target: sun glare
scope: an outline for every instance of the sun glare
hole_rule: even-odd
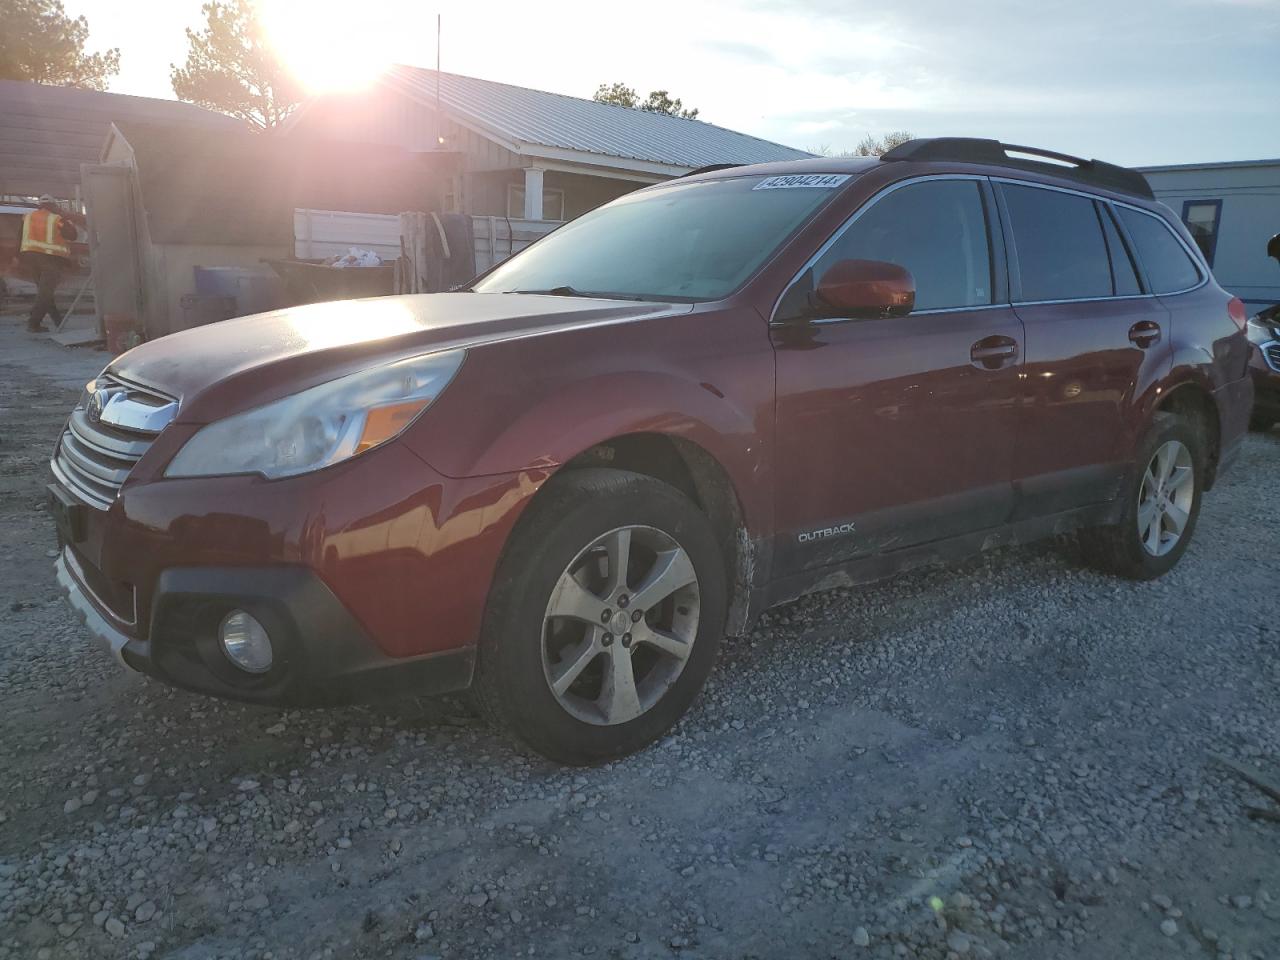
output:
[[[389,49],[395,38],[387,35],[389,19],[380,18],[361,19],[353,14],[351,5],[337,0],[263,0],[259,8],[269,41],[294,77],[310,92],[351,92],[367,87],[392,63]]]

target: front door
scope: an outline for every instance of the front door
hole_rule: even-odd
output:
[[[785,575],[1000,525],[1013,509],[1012,470],[1023,339],[1022,322],[1004,301],[1002,255],[992,244],[988,223],[995,221],[990,189],[983,179],[954,177],[909,182],[879,195],[824,250],[783,299],[781,310],[835,262],[845,259],[883,260],[907,267],[917,283],[916,311],[902,318],[784,323],[775,316],[777,460],[775,574]]]

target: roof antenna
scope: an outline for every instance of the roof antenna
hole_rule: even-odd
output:
[[[436,141],[435,149],[439,149],[444,143],[444,139],[441,133],[440,90],[441,44],[442,15],[438,11],[437,18],[437,53],[436,80],[436,109],[435,113]]]

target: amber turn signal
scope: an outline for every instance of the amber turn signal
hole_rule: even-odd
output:
[[[396,436],[428,405],[429,399],[422,399],[376,407],[368,411],[362,433],[356,448],[356,453],[363,452]]]

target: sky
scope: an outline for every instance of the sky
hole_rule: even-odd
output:
[[[624,82],[642,93],[665,87],[707,121],[803,149],[849,150],[866,135],[906,129],[918,136],[986,136],[1129,165],[1280,158],[1280,0],[689,0],[677,6],[546,0],[535,2],[431,0],[263,0],[279,46],[304,78],[327,82],[367,75],[382,61],[434,66],[436,14],[442,17],[443,70],[588,98],[600,83]],[[186,60],[185,28],[201,25],[200,0],[63,0],[68,13],[88,18],[91,49],[119,46],[123,68],[109,88],[121,93],[172,98],[168,66]]]

